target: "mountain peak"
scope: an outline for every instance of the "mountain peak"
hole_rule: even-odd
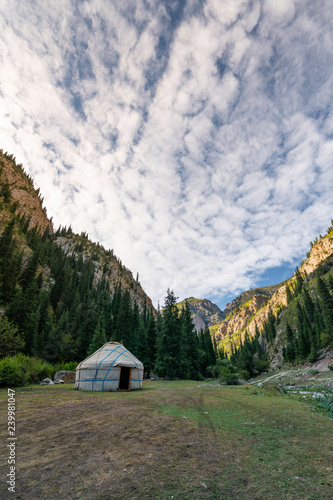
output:
[[[218,306],[207,299],[198,299],[194,297],[190,297],[182,301],[177,304],[177,308],[181,309],[183,305],[187,302],[192,315],[193,322],[197,331],[213,326],[220,322],[224,319],[225,315]]]

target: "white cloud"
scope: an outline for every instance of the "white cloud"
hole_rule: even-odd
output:
[[[181,19],[171,19],[163,3],[132,1],[118,3],[98,0],[91,2],[57,2],[51,10],[42,2],[3,1],[0,40],[0,147],[13,153],[33,177],[43,193],[49,214],[57,224],[70,225],[78,232],[87,231],[92,238],[111,248],[133,272],[140,271],[140,280],[155,303],[164,296],[167,287],[173,287],[180,298],[191,295],[222,298],[252,286],[269,267],[288,263],[292,266],[304,256],[310,241],[326,228],[332,216],[332,92],[332,16],[329,2],[322,2],[314,8],[310,1],[206,1],[202,9],[187,6]],[[176,1],[172,7],[174,16],[177,9]]]
[[[278,2],[274,0],[264,0],[264,11],[269,14],[273,17],[274,21],[282,23],[286,23],[291,21],[295,14],[295,6],[293,0],[279,0]]]

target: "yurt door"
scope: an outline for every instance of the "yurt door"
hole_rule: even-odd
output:
[[[119,387],[119,390],[129,390],[130,386],[131,374],[131,368],[127,367],[120,367]]]

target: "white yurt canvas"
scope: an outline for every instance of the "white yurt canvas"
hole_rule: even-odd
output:
[[[122,391],[133,390],[142,388],[144,368],[142,363],[121,344],[114,342],[108,342],[95,352],[80,363],[76,369],[76,374],[75,389],[90,391]]]

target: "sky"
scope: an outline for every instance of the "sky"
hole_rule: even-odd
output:
[[[154,303],[163,302],[168,287],[181,299],[191,296],[210,299],[222,307],[241,292],[259,286],[276,284],[291,276],[310,248],[310,241],[325,233],[333,216],[333,113],[333,10],[331,1],[293,0],[52,0],[0,0],[0,148],[14,155],[40,188],[48,214],[55,226],[71,226],[76,233],[86,232],[92,240],[112,249],[134,276],[138,273],[141,284]]]

